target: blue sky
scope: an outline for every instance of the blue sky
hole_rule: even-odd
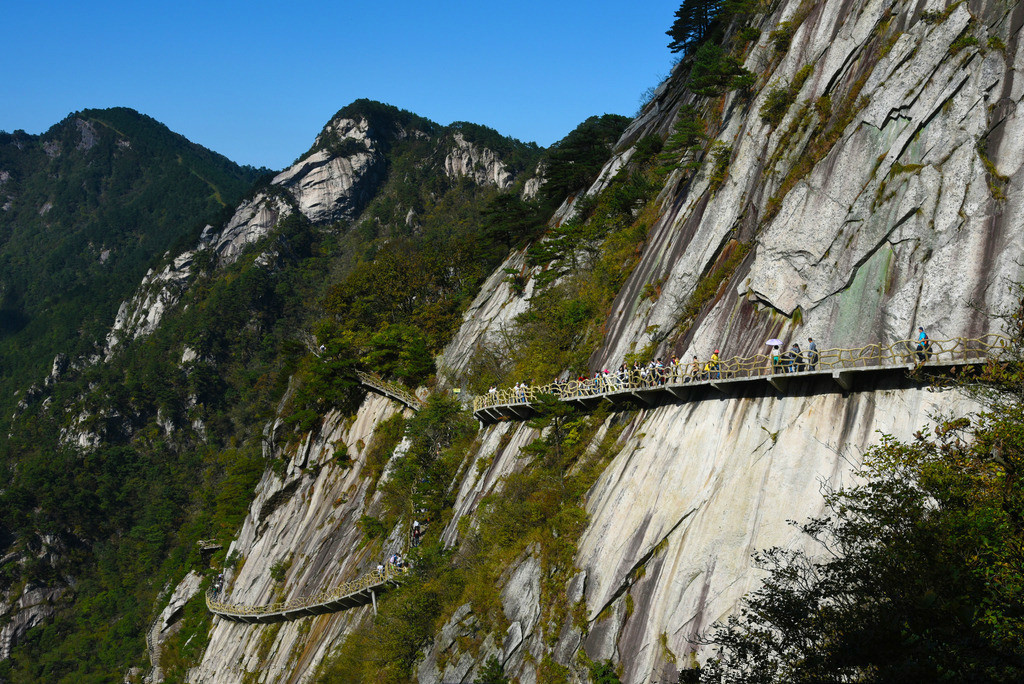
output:
[[[339,108],[360,97],[385,101],[443,124],[462,119],[490,126],[504,134],[548,146],[589,115],[606,113],[635,114],[642,92],[668,74],[672,60],[665,35],[680,0],[627,2],[562,0],[506,2],[286,2],[147,2],[38,0],[8,3],[2,14],[6,30],[0,57],[0,130],[40,133],[75,110],[125,105],[158,119],[173,130],[240,163],[282,169],[307,149],[320,129]]]

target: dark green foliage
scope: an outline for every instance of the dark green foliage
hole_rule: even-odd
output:
[[[773,44],[774,50],[778,53],[784,53],[788,51],[790,43],[797,27],[793,22],[789,21],[782,22],[770,33],[769,38]]]
[[[709,173],[709,187],[712,192],[716,192],[724,182],[728,175],[729,166],[733,150],[731,146],[726,145],[723,143],[716,143],[712,148],[711,156],[712,162],[712,167]]]
[[[516,193],[506,193],[497,195],[489,201],[482,211],[482,221],[483,245],[491,247],[491,254],[481,256],[495,258],[503,258],[510,249],[522,247],[540,236],[546,226],[546,217],[543,209],[538,203],[529,203],[523,200]]]
[[[546,181],[541,190],[546,203],[557,206],[561,201],[587,187],[595,180],[605,162],[610,158],[613,147],[631,120],[625,116],[606,114],[601,116],[590,117],[554,146],[549,153],[545,175]]]
[[[355,375],[356,351],[351,334],[340,331],[330,323],[322,323],[317,332],[317,339],[325,348],[318,356],[308,355],[299,368],[303,382],[293,395],[290,403],[292,410],[285,422],[295,427],[295,431],[300,434],[308,432],[324,413],[333,408],[339,408],[352,412],[362,398],[363,392]]]
[[[797,71],[792,82],[787,87],[777,83],[769,90],[759,112],[761,119],[773,126],[777,126],[785,116],[807,79],[813,74],[814,66],[810,64],[806,64]]]
[[[413,440],[408,451],[393,466],[390,477],[381,487],[385,497],[385,508],[391,516],[410,515],[415,511],[424,511],[427,518],[435,520],[440,519],[441,513],[452,505],[456,492],[451,491],[449,485],[462,458],[461,448],[475,433],[475,425],[456,400],[436,394],[430,397],[426,406],[408,421],[407,431]]]
[[[668,46],[672,52],[683,52],[689,54],[703,41],[713,21],[721,10],[722,4],[721,0],[685,0],[675,13],[675,20],[672,26],[666,33],[672,39]]]
[[[651,161],[657,154],[661,152],[664,146],[664,140],[659,136],[655,134],[649,134],[636,142],[634,155],[631,160],[633,163],[642,165]]]
[[[979,45],[979,41],[976,36],[968,33],[966,33],[959,36],[950,46],[949,51],[950,55],[956,55],[961,51],[968,47],[973,47]]]
[[[695,94],[710,97],[718,95],[726,90],[741,87],[749,87],[750,73],[742,66],[742,62],[713,41],[707,41],[701,45],[696,52],[686,87]]]
[[[795,101],[796,93],[790,88],[786,86],[777,85],[768,91],[764,101],[760,107],[759,114],[763,121],[773,126],[777,126],[781,122],[788,110],[791,104]]]
[[[760,38],[761,32],[757,27],[749,26],[741,28],[737,35],[740,41],[745,42],[752,42],[757,40]]]
[[[0,170],[10,175],[0,186],[0,204],[10,204],[0,215],[0,408],[4,421],[11,415],[11,394],[44,376],[58,351],[73,356],[92,353],[94,341],[106,332],[121,301],[128,297],[147,269],[175,244],[193,246],[203,226],[224,216],[257,176],[258,170],[238,166],[223,157],[190,142],[149,117],[124,108],[76,112],[40,136],[0,133]]]
[[[789,89],[795,94],[799,93],[807,79],[813,74],[814,68],[813,64],[806,64],[800,68],[794,76]]]
[[[292,565],[293,557],[289,555],[275,561],[269,568],[269,574],[274,581],[279,583],[284,581],[288,571]]]
[[[434,373],[434,359],[427,346],[428,342],[425,336],[418,328],[403,324],[386,324],[380,331],[371,336],[368,345],[370,350],[361,358],[361,363],[366,367],[386,377],[393,377],[412,387],[416,387]]]
[[[699,164],[699,155],[703,149],[703,144],[707,138],[706,129],[706,124],[695,107],[691,105],[682,105],[677,114],[677,118],[671,134],[665,144],[659,159],[668,166],[673,167],[681,159],[686,160],[687,168],[697,168]]]
[[[704,42],[721,43],[725,29],[734,18],[755,10],[758,5],[758,0],[684,0],[675,14],[675,19],[672,26],[666,33],[672,39],[668,46],[672,52],[682,52],[690,55]],[[746,37],[741,36],[741,40],[750,41],[749,32]]]
[[[480,670],[473,684],[510,684],[510,680],[505,675],[504,668],[497,658],[498,657],[492,655]]]
[[[611,661],[606,661],[599,663],[593,663],[589,668],[590,680],[592,684],[621,684],[621,681]]]
[[[384,522],[377,518],[368,515],[364,515],[359,518],[358,524],[366,538],[370,540],[387,537],[388,529]]]

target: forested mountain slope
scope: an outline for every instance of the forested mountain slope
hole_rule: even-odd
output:
[[[4,666],[12,678],[97,679],[143,660],[142,632],[150,618],[152,677],[203,682],[265,681],[423,682],[695,681],[714,653],[701,642],[711,624],[734,614],[771,568],[750,554],[777,546],[782,557],[822,551],[812,535],[787,523],[831,515],[825,492],[861,481],[863,456],[890,435],[869,463],[914,505],[895,508],[867,545],[884,551],[895,538],[921,585],[888,566],[877,576],[910,582],[908,596],[856,601],[864,622],[836,620],[808,641],[841,663],[832,678],[981,673],[991,682],[1019,671],[1021,585],[1012,546],[1021,539],[1019,394],[1003,396],[1019,379],[1019,365],[987,379],[990,394],[931,390],[902,373],[849,390],[827,378],[648,405],[642,401],[581,411],[542,397],[535,418],[478,425],[463,405],[465,395],[518,382],[537,384],[656,358],[752,354],[775,336],[787,345],[814,336],[822,348],[897,342],[922,325],[935,337],[971,337],[996,329],[1019,336],[1020,199],[1021,4],[981,0],[953,4],[783,0],[680,7],[684,57],[635,120],[594,116],[547,152],[466,123],[444,127],[376,102],[359,101],[340,111],[296,164],[253,190],[229,218],[145,278],[105,338],[103,359],[56,382],[18,414],[7,448],[8,485],[3,494],[8,603],[46,592],[59,599],[54,617],[24,634]],[[371,606],[270,625],[249,625],[209,616],[201,593],[216,572],[226,573],[223,601],[255,607],[314,595],[365,574],[395,551],[410,555],[414,571]],[[426,405],[414,413],[357,385],[357,368],[417,387]],[[866,653],[840,648],[845,628],[878,626],[899,645]],[[762,658],[781,667],[758,681],[792,681],[810,659],[798,650]],[[409,547],[414,520],[426,523],[423,545]],[[995,405],[1008,422],[967,416]],[[206,555],[194,544],[202,538],[225,546]],[[939,413],[954,419],[931,432],[925,429]],[[739,668],[718,681],[741,681],[749,673]]]
[[[240,166],[179,136],[152,119],[127,108],[78,111],[37,137],[20,132],[0,134],[0,392],[5,420],[14,404],[8,401],[14,390],[23,390],[47,372],[57,352],[72,357],[93,354],[96,340],[103,335],[119,302],[133,291],[142,275],[164,253],[192,243],[206,223],[218,223],[255,180],[259,171]]]
[[[195,248],[171,255],[147,273],[135,294],[123,302],[107,334],[28,394],[15,413],[11,434],[3,444],[7,483],[3,493],[4,573],[10,622],[2,637],[7,649],[22,639],[28,628],[44,621],[3,665],[13,678],[107,678],[144,658],[144,627],[163,584],[197,561],[196,540],[231,537],[261,472],[264,427],[296,372],[309,379],[287,402],[291,429],[308,429],[324,406],[354,406],[362,397],[348,371],[365,356],[364,366],[416,381],[432,374],[432,354],[458,325],[460,309],[519,235],[499,225],[491,236],[480,234],[481,217],[503,189],[502,201],[521,207],[521,231],[539,230],[543,224],[517,195],[540,159],[540,150],[466,122],[446,127],[379,103],[360,101],[340,111],[297,164],[252,188],[226,219],[199,232]],[[347,355],[333,369],[311,364],[316,330],[329,326]]]

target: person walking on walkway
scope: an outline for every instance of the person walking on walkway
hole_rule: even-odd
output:
[[[818,350],[813,338],[809,337],[808,340],[808,349],[806,354],[807,366],[808,370],[812,371],[816,370],[816,366],[818,362],[819,358]]]
[[[930,342],[927,334],[921,326],[919,326],[918,331],[917,345],[916,349],[918,362],[922,363],[927,360],[930,347]]]
[[[782,362],[779,345],[774,345],[771,354],[771,364],[772,374],[782,372]]]
[[[710,364],[710,368],[712,373],[711,377],[715,379],[720,379],[719,360],[719,350],[715,349],[711,357]]]

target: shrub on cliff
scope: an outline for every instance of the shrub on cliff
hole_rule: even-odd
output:
[[[739,59],[731,55],[715,42],[707,41],[697,50],[686,87],[695,94],[710,97],[718,95],[726,90],[741,87],[749,87],[750,72],[745,69]]]

